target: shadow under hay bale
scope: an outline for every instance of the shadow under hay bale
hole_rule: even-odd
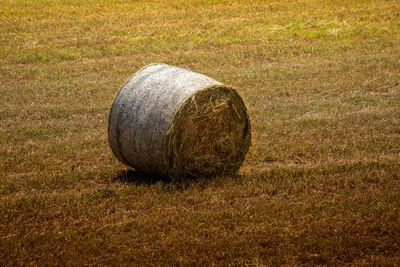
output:
[[[147,66],[135,74],[122,88],[115,99],[110,112],[108,133],[110,145],[113,152],[120,161],[138,170],[148,173],[173,178],[223,176],[233,175],[240,167],[251,143],[250,122],[244,102],[235,90],[216,81],[204,75],[192,72],[188,70],[163,64]]]
[[[151,186],[160,183],[163,191],[168,192],[174,192],[186,190],[190,188],[196,188],[196,190],[204,190],[211,187],[222,186],[226,185],[226,177],[216,177],[206,178],[192,177],[188,179],[169,179],[168,177],[164,177],[153,175],[148,174],[137,170],[120,170],[116,175],[111,178],[111,182],[116,183],[120,183],[127,184],[135,186]],[[235,180],[243,180],[243,175],[238,174],[234,174],[229,179]]]
[[[154,184],[158,182],[167,182],[171,181],[168,178],[159,176],[151,175],[148,174],[137,170],[124,170],[119,172],[118,172],[115,177],[112,178],[112,182],[117,182],[136,185],[150,185]]]

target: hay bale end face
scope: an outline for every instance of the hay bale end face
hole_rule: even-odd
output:
[[[244,102],[235,90],[216,81],[204,75],[192,72],[188,70],[163,64],[154,64],[146,67],[137,72],[121,89],[115,99],[110,112],[108,132],[109,141],[112,151],[121,162],[143,172],[174,178],[181,177],[195,177],[226,176],[234,174],[240,167],[251,143],[250,123]]]

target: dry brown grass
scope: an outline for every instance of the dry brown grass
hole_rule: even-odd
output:
[[[165,265],[173,264],[226,265],[325,264],[329,265],[396,264],[400,263],[400,24],[400,9],[398,1],[171,1],[54,1],[2,0],[0,7],[0,265],[48,264],[103,265],[126,263]],[[252,123],[253,144],[237,177],[198,179],[172,183],[128,170],[113,157],[107,142],[107,115],[113,99],[120,85],[138,69],[151,62],[163,62],[189,68],[237,88],[248,107]]]

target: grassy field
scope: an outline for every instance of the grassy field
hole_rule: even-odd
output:
[[[0,0],[0,265],[115,265],[126,263],[164,265],[180,264],[209,265],[285,265],[314,264],[331,265],[400,264],[400,1],[332,1],[307,0],[293,1],[109,1]],[[162,62],[187,68],[205,74],[236,88],[248,107],[252,122],[253,144],[242,167],[235,177],[190,180],[181,182],[173,182],[143,175],[120,164],[112,154],[107,141],[108,112],[119,87],[140,67],[153,62]]]

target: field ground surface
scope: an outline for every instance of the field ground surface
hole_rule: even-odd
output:
[[[400,264],[400,1],[333,0],[261,1],[103,1],[0,0],[0,265],[117,265],[121,264],[154,265],[329,265]],[[187,68],[207,75],[236,88],[246,103],[252,122],[252,146],[241,169],[234,177],[170,181],[144,175],[124,166],[112,155],[107,138],[108,113],[113,100],[121,85],[138,69],[151,62],[162,62]]]

